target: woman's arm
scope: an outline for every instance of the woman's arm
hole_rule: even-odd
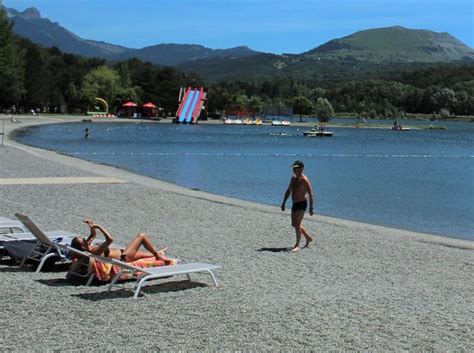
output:
[[[112,244],[113,240],[112,236],[109,234],[105,228],[97,224],[94,224],[93,227],[94,229],[98,229],[104,236],[106,238],[105,242],[101,243],[99,246],[95,247],[96,248],[90,251],[94,254],[95,254],[99,255],[105,252],[109,247]]]
[[[105,228],[100,225],[96,224],[94,224],[94,228],[99,230],[104,236],[106,240],[106,244],[107,242],[109,245],[113,242],[113,238],[108,232]]]
[[[85,240],[88,246],[90,246],[95,238],[96,236],[96,231],[94,227],[94,223],[93,220],[89,219],[83,221],[85,223],[89,226],[90,230],[90,234],[88,238]]]

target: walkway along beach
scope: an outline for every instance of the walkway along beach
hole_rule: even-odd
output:
[[[88,287],[75,285],[65,280],[65,271],[38,273],[0,263],[1,298],[1,318],[0,349],[17,351],[82,349],[89,350],[211,350],[318,350],[398,351],[402,350],[473,351],[474,242],[458,240],[319,216],[305,217],[305,226],[316,238],[310,248],[291,254],[282,250],[294,244],[294,231],[289,226],[289,212],[282,213],[278,208],[194,191],[112,167],[97,164],[18,144],[6,136],[5,147],[0,147],[0,180],[22,178],[49,178],[47,183],[18,182],[0,183],[0,215],[12,218],[15,212],[27,213],[45,230],[59,229],[80,233],[88,232],[81,220],[90,216],[107,228],[118,242],[126,243],[139,231],[147,232],[158,245],[169,245],[168,254],[188,262],[207,262],[222,265],[222,269],[216,272],[220,287],[214,289],[206,275],[196,276],[194,282],[186,282],[181,278],[171,278],[144,288],[145,297],[135,302],[130,291],[116,290],[108,294],[104,285]],[[6,132],[33,123],[47,123],[73,120],[73,118],[21,118],[22,124],[6,122]],[[57,182],[50,178],[101,178],[99,182]]]

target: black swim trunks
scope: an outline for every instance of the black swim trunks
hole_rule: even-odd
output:
[[[126,256],[124,254],[124,250],[122,249],[120,249],[120,254],[121,252],[120,259],[120,260],[126,262]]]
[[[292,207],[292,211],[306,211],[307,207],[307,200],[306,200],[298,202],[294,203],[293,203]]]

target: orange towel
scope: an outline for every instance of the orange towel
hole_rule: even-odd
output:
[[[91,265],[95,273],[97,278],[101,281],[110,281],[117,273],[121,271],[120,266],[102,262],[91,258]],[[140,268],[145,268],[161,266],[169,265],[173,265],[177,263],[177,261],[172,259],[168,261],[161,260],[157,260],[153,257],[145,258],[131,262],[130,264]],[[130,279],[133,276],[129,273],[125,273],[120,276],[120,280]]]

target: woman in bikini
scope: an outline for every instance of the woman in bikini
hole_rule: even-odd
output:
[[[109,247],[113,241],[112,237],[105,228],[95,223],[90,219],[83,221],[90,227],[90,234],[88,238],[78,237],[72,238],[71,247],[83,251],[87,251],[93,254],[106,257],[118,259],[125,262],[132,262],[144,258],[154,257],[158,260],[171,261],[164,254],[168,247],[165,247],[157,251],[151,242],[150,238],[145,233],[139,233],[125,249]],[[106,240],[100,244],[92,244],[97,234],[98,229],[104,236]],[[139,250],[142,244],[147,251],[141,251]]]

